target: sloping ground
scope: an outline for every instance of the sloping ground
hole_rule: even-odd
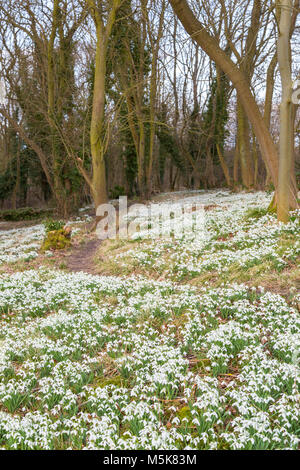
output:
[[[285,294],[299,290],[300,272],[299,268],[300,250],[299,234],[300,230],[299,217],[296,213],[288,225],[278,224],[275,217],[266,211],[272,196],[265,193],[232,194],[224,191],[213,191],[179,199],[180,204],[201,204],[205,209],[205,229],[195,233],[193,226],[186,224],[184,236],[178,239],[169,237],[151,238],[151,233],[141,233],[129,241],[108,241],[102,244],[99,254],[98,272],[102,274],[122,273],[126,275],[136,273],[159,279],[169,279],[200,286],[204,284],[218,286],[235,282],[242,282],[256,286],[260,285]],[[158,207],[158,211],[167,211],[168,199]],[[174,227],[182,221],[174,219]],[[199,212],[194,212],[196,218]]]
[[[141,449],[297,449],[299,445],[299,358],[300,336],[299,293],[295,292],[296,277],[290,286],[286,298],[264,289],[231,282],[232,276],[242,273],[256,277],[254,269],[265,267],[268,277],[294,272],[299,258],[299,222],[295,214],[290,224],[282,226],[262,210],[267,206],[269,196],[262,193],[238,196],[223,192],[192,196],[205,198],[204,206],[215,206],[207,212],[205,242],[186,228],[185,237],[180,240],[146,240],[141,237],[133,242],[111,242],[100,248],[100,256],[105,257],[102,269],[124,269],[125,276],[99,276],[42,269],[0,276],[0,448]]]

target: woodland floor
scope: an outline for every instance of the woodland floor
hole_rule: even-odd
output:
[[[293,213],[289,224],[282,225],[266,210],[273,195],[261,192],[234,194],[226,190],[186,192],[157,195],[153,200],[158,215],[168,213],[170,203],[200,203],[205,212],[205,238],[190,219],[182,237],[149,238],[143,230],[131,239],[99,241],[95,233],[89,232],[92,221],[87,210],[81,210],[78,217],[68,222],[72,229],[72,248],[62,251],[41,253],[40,248],[45,235],[43,223],[0,223],[0,449],[13,449],[298,449],[300,441],[300,379],[299,372],[300,328],[300,234],[299,213]],[[153,230],[145,219],[144,226]]]
[[[90,240],[82,245],[72,249],[70,256],[67,259],[66,265],[68,270],[71,272],[84,272],[90,274],[96,274],[96,268],[95,264],[94,259],[99,248],[101,243],[95,235],[95,239]]]

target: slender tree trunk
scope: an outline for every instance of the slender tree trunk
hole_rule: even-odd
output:
[[[250,135],[249,122],[247,116],[241,103],[238,97],[237,108],[237,120],[238,142],[239,153],[241,169],[242,181],[243,185],[248,189],[252,188],[254,185],[253,158],[252,157],[250,145]]]
[[[236,146],[234,156],[234,160],[233,177],[233,181],[234,187],[237,187],[239,178],[238,179],[239,173],[239,152],[238,139],[236,139]]]
[[[272,59],[269,65],[267,73],[266,86],[265,102],[264,111],[264,118],[268,129],[270,129],[271,119],[272,106],[273,100],[274,88],[275,80],[275,76],[274,76],[277,63],[277,52],[272,58]]]
[[[208,187],[211,188],[215,187],[216,183],[216,181],[214,171],[214,165],[212,156],[211,151],[211,146],[209,142],[208,143],[206,149],[206,154],[205,173],[205,178],[208,184]]]
[[[12,198],[12,205],[13,209],[17,209],[18,200],[18,196],[20,191],[21,175],[20,158],[20,144],[18,143],[16,155],[16,161],[17,159],[16,166],[16,182],[13,193]]]
[[[228,166],[227,165],[224,157],[221,151],[220,146],[219,144],[216,145],[217,149],[218,155],[223,172],[226,180],[227,185],[230,189],[232,187],[232,183]]]
[[[267,73],[266,86],[265,102],[264,111],[264,119],[267,126],[270,131],[271,122],[272,108],[274,90],[275,80],[275,70],[278,62],[277,55],[277,51],[273,56],[269,65]],[[266,175],[265,186],[267,187],[271,184],[271,179],[270,174],[266,166]]]
[[[145,129],[143,119],[140,117],[138,121],[139,123],[139,141],[138,162],[138,188],[140,196],[145,196],[147,191],[146,192],[145,183],[146,183],[145,178],[145,140],[146,138],[145,133]]]
[[[252,151],[253,155],[254,173],[254,187],[257,188],[258,182],[258,161],[259,163],[258,156],[258,151],[257,147],[256,138],[254,132],[252,132]]]

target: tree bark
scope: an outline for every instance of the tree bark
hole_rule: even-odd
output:
[[[289,210],[291,206],[291,202],[297,203],[296,194],[294,194],[294,200],[295,201],[291,201],[289,189],[292,185],[292,172],[294,145],[294,118],[292,98],[293,86],[292,82],[291,69],[290,33],[292,25],[292,20],[293,4],[292,0],[278,0],[277,6],[280,10],[280,17],[278,41],[278,60],[282,86],[282,97],[280,109],[280,146],[279,169],[279,174],[277,196],[277,216],[280,221],[285,222],[289,221]]]
[[[104,152],[103,131],[104,118],[105,100],[105,88],[106,66],[106,43],[103,32],[98,25],[97,28],[97,40],[95,64],[95,70],[94,81],[92,113],[90,133],[90,139],[92,159],[93,174],[92,177],[92,193],[96,210],[98,206],[107,202],[107,189],[106,185]]]
[[[226,180],[227,185],[230,189],[232,187],[232,183],[228,166],[227,165],[224,157],[221,151],[220,146],[219,144],[216,145],[217,149],[218,155],[223,172]]]
[[[270,129],[271,119],[272,106],[273,98],[274,91],[275,77],[274,75],[277,64],[277,52],[272,58],[267,71],[266,88],[265,100],[264,113],[264,118],[268,129]]]
[[[116,17],[116,12],[120,5],[120,0],[111,0],[108,16],[104,25],[104,15],[102,11],[94,0],[86,0],[89,7],[95,23],[97,38],[95,64],[94,84],[90,135],[90,139],[92,159],[92,170],[91,189],[96,211],[99,205],[106,203],[108,199],[107,188],[105,159],[105,155],[108,139],[108,129],[105,129],[105,104],[106,82],[106,67],[108,43]]]
[[[248,189],[252,188],[254,185],[254,181],[253,160],[251,152],[250,143],[250,133],[249,122],[246,114],[238,96],[237,105],[237,132],[239,153],[241,169],[242,181],[243,185]]]

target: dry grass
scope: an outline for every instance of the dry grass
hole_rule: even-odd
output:
[[[210,287],[219,287],[225,284],[240,283],[244,283],[250,286],[261,286],[268,290],[282,295],[289,298],[295,294],[300,288],[300,267],[299,259],[290,263],[286,268],[279,272],[275,269],[273,261],[263,259],[257,264],[249,268],[242,267],[237,263],[231,265],[228,272],[220,275],[216,271],[206,272],[189,280],[188,278],[182,281],[200,288],[207,285]],[[126,252],[132,249],[138,249],[147,248],[149,241],[108,240],[103,242],[97,253],[95,260],[97,273],[105,275],[122,275],[126,276],[134,274],[140,274],[151,279],[165,279],[165,273],[156,271],[153,267],[148,267],[139,265],[138,261],[132,259],[130,256],[126,257]],[[278,245],[278,253],[295,243],[295,238],[292,236],[281,239]],[[121,254],[125,255],[122,259],[122,264],[117,256]],[[164,259],[167,266],[168,261],[167,252]]]
[[[135,261],[128,257],[122,258],[122,266],[117,257],[121,254],[123,254],[130,250],[141,246],[142,244],[146,246],[148,242],[121,240],[105,240],[101,245],[94,260],[95,264],[95,273],[103,275],[123,275],[125,276],[135,274],[148,275],[149,273]]]
[[[240,266],[233,266],[226,276],[218,276],[216,272],[212,272],[206,273],[191,280],[190,284],[199,288],[208,283],[210,287],[219,287],[225,284],[240,283],[244,283],[251,287],[256,287],[260,286],[265,288],[265,289],[281,295],[288,299],[300,290],[300,270],[299,263],[291,264],[285,269],[280,272],[276,271],[270,261],[265,261],[244,271]]]

